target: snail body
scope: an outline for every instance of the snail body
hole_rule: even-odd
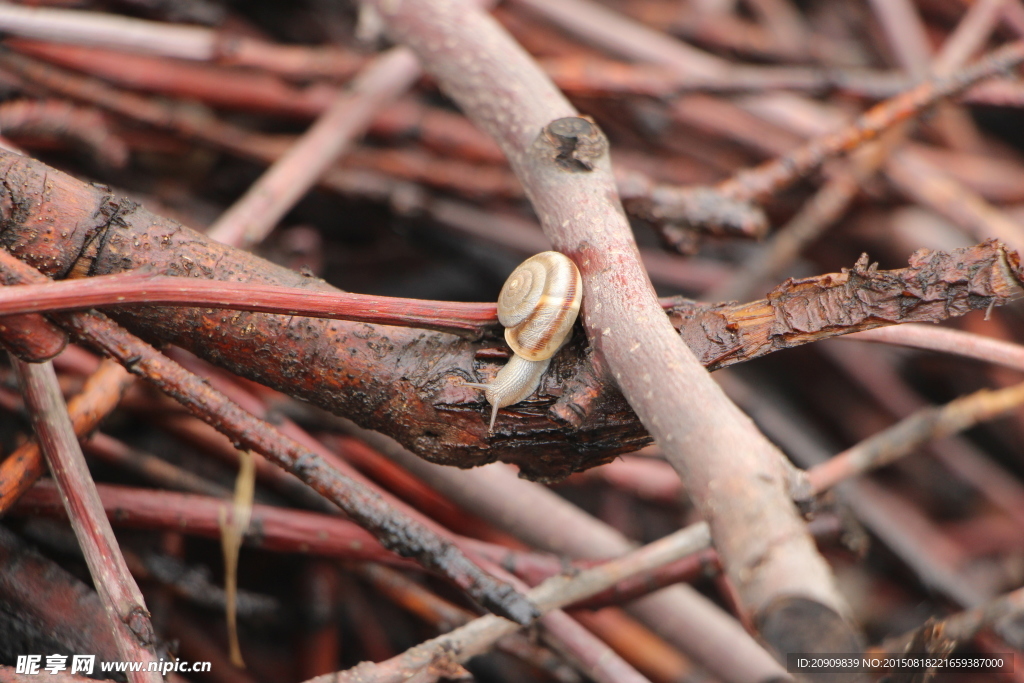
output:
[[[483,389],[492,409],[490,427],[492,431],[499,408],[520,402],[535,391],[554,354],[569,338],[580,308],[582,289],[581,277],[574,263],[562,253],[547,251],[532,256],[517,267],[505,282],[498,299],[498,318],[505,328],[505,339],[515,353],[490,384],[470,383],[466,385]]]

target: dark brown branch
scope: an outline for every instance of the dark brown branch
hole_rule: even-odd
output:
[[[557,479],[646,444],[649,438],[622,397],[586,353],[581,334],[557,355],[537,397],[500,413],[495,436],[487,435],[485,402],[463,382],[489,378],[506,358],[502,341],[473,342],[450,335],[416,329],[208,309],[129,306],[110,313],[138,333],[182,346],[229,370],[287,392],[393,436],[422,457],[444,464],[470,467],[498,460],[519,464],[526,476]],[[919,255],[910,269],[883,272],[860,267],[849,272],[787,282],[763,300],[740,305],[680,304],[671,317],[693,352],[710,368],[724,367],[782,349],[854,331],[903,322],[936,321],[1010,300],[1016,290],[1017,257],[992,242],[947,254]],[[155,215],[31,159],[0,152],[0,244],[55,278],[139,271],[173,276],[288,287],[290,293],[340,294],[328,285],[211,241],[181,225]]]
[[[864,254],[853,268],[839,273],[785,281],[761,300],[739,305],[681,306],[673,310],[680,333],[705,365],[714,370],[780,350],[831,337],[899,323],[932,322],[1006,303],[1020,296],[1020,257],[993,239],[977,246],[945,252],[922,250],[912,255],[908,268],[881,272]]]

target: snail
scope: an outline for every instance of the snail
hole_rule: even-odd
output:
[[[505,328],[505,339],[515,353],[489,384],[465,383],[469,386],[484,389],[487,401],[493,406],[489,430],[493,428],[499,408],[518,403],[535,391],[554,354],[569,338],[580,308],[582,289],[581,275],[573,261],[559,252],[547,251],[532,256],[517,267],[504,284],[497,303],[499,321]]]

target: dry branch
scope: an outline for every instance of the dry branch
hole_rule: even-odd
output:
[[[30,364],[12,357],[13,367],[24,396],[41,450],[46,459],[103,606],[120,655],[123,660],[143,663],[143,671],[128,672],[129,683],[160,683],[163,679],[159,672],[146,670],[145,666],[157,661],[155,646],[156,634],[143,596],[128,569],[104,512],[61,393],[52,363]]]
[[[844,618],[847,610],[828,569],[788,497],[785,458],[724,395],[671,326],[658,303],[618,197],[605,136],[591,121],[580,117],[530,57],[490,16],[463,2],[372,2],[392,36],[414,50],[423,65],[461,109],[502,147],[555,247],[575,261],[583,276],[583,323],[597,362],[603,364],[683,480],[703,518],[709,523],[725,572],[736,589],[743,609],[749,612],[768,641],[780,652],[816,648],[825,643],[857,649],[856,637]],[[804,611],[803,602],[816,607],[815,625],[796,637],[779,637],[791,619]]]

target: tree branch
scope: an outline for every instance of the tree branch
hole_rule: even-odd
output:
[[[465,387],[463,382],[487,380],[508,357],[503,343],[492,338],[475,341],[420,329],[201,308],[132,305],[109,309],[108,313],[137,334],[181,346],[220,366],[387,433],[424,458],[441,464],[470,467],[501,460],[518,465],[528,478],[559,479],[650,443],[648,435],[580,334],[556,356],[537,396],[500,413],[494,436],[487,433],[488,408],[477,391]],[[360,298],[224,245],[31,159],[0,151],[0,246],[56,278],[142,272],[175,277],[169,287],[187,277],[198,287],[203,280],[218,280],[227,301],[235,284],[262,288],[289,301],[310,294],[295,313],[331,308],[340,297]],[[713,370],[779,350],[843,334],[901,322],[932,322],[1006,302],[1017,293],[1018,257],[992,242],[948,253],[918,254],[910,268],[881,272],[863,264],[850,271],[782,283],[767,299],[744,304],[710,305],[681,300],[669,315],[695,356]],[[443,315],[471,307],[474,320],[482,311],[464,304],[448,304]],[[91,282],[66,285],[89,293]]]
[[[596,358],[607,366],[622,392],[682,478],[712,532],[725,572],[736,588],[742,603],[771,640],[794,614],[813,604],[814,625],[800,637],[772,642],[779,651],[843,644],[855,651],[857,638],[845,622],[846,607],[824,562],[788,496],[786,459],[723,394],[680,338],[661,309],[645,270],[619,200],[603,133],[574,110],[529,56],[492,18],[464,2],[371,1],[393,37],[415,50],[423,65],[471,119],[499,143],[524,186],[554,247],[571,257],[582,270],[584,290],[583,322]]]

